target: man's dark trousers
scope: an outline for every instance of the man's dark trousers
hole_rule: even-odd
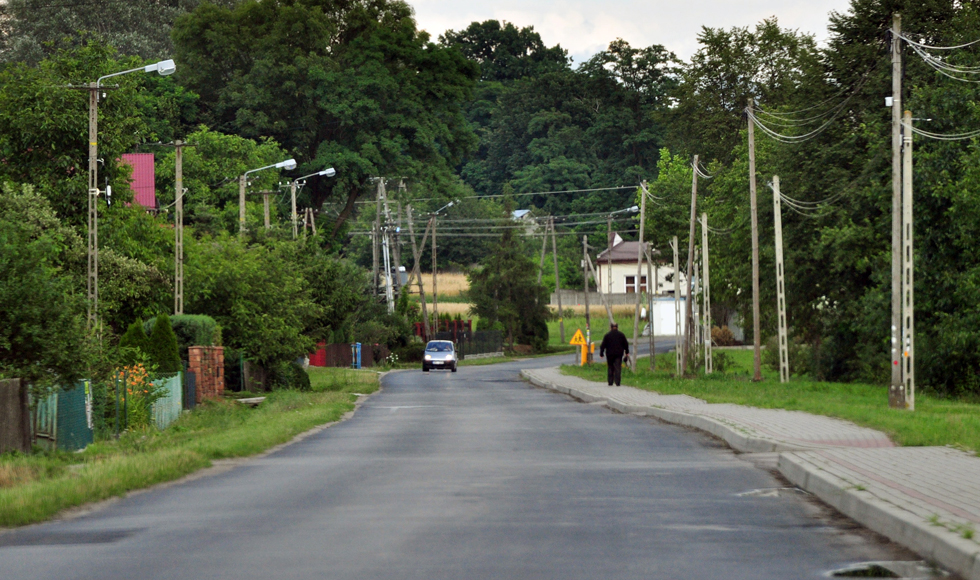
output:
[[[617,357],[609,356],[607,360],[607,383],[610,385],[614,385],[619,386],[621,381],[621,376],[623,357],[621,356]]]

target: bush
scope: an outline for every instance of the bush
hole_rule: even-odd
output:
[[[813,352],[811,348],[796,338],[790,337],[788,341],[788,354],[790,375],[798,376],[811,374],[813,361]],[[779,349],[778,336],[772,336],[766,342],[766,347],[762,353],[762,363],[768,368],[774,371],[779,372]]]
[[[183,360],[187,359],[189,346],[221,346],[221,328],[212,317],[204,315],[176,315],[170,317],[171,326],[176,337],[179,351],[179,357]],[[143,329],[146,335],[152,334],[157,318],[152,318],[143,323]]]
[[[424,354],[425,345],[420,343],[412,343],[405,346],[396,348],[392,350],[392,354],[396,355],[399,361],[405,363],[414,363],[422,361]]]
[[[176,336],[171,326],[169,316],[161,313],[156,319],[149,340],[149,350],[148,354],[160,373],[167,374],[177,373],[183,370],[183,366],[179,354]]]
[[[269,365],[266,369],[266,390],[273,390],[292,389],[302,391],[311,391],[311,385],[309,376],[299,363],[292,361]]]
[[[143,356],[149,355],[150,346],[148,337],[144,330],[144,326],[139,322],[134,322],[128,328],[120,340],[118,347],[120,351],[120,358],[123,363],[129,365],[141,360]]]
[[[734,346],[738,344],[738,342],[735,338],[731,330],[726,326],[719,327],[712,327],[711,332],[712,343],[716,346]]]

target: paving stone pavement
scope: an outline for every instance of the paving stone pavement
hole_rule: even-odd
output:
[[[785,477],[849,517],[968,579],[980,580],[980,458],[949,447],[898,447],[883,433],[842,420],[800,412],[710,403],[685,395],[663,395],[630,387],[613,387],[560,373],[559,368],[523,370],[521,375],[537,386],[557,391],[587,402],[600,402],[620,412],[651,416],[673,423],[694,427],[724,439],[734,450],[745,453],[779,453],[777,467]]]

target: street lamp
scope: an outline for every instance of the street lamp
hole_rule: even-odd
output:
[[[91,82],[85,89],[90,91],[89,110],[89,160],[88,207],[88,262],[87,275],[88,297],[88,323],[90,327],[98,325],[98,238],[97,199],[99,194],[97,170],[98,158],[97,135],[99,94],[102,88],[101,83],[105,79],[137,71],[156,72],[163,76],[174,74],[176,67],[173,60],[166,60],[152,64],[99,77],[96,82]]]
[[[249,174],[272,168],[291,170],[297,166],[295,159],[288,159],[278,163],[247,171],[240,176],[239,200],[240,236],[244,236],[246,219],[245,206],[245,195],[246,181]]]
[[[296,239],[298,234],[297,231],[297,224],[298,220],[296,208],[296,198],[298,183],[301,181],[314,176],[321,176],[332,177],[336,175],[336,170],[332,167],[318,172],[297,178],[291,182],[291,213],[293,234],[293,238]]]

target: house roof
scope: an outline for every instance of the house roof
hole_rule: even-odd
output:
[[[637,258],[640,242],[634,241],[622,241],[612,247],[611,260],[614,263],[637,263]],[[597,264],[605,264],[610,258],[610,254],[608,248],[597,255]]]
[[[512,211],[512,215],[513,219],[518,220],[522,219],[528,216],[531,210],[527,209],[520,209]]]
[[[153,153],[128,153],[122,155],[122,161],[132,167],[132,180],[130,184],[131,188],[134,193],[134,200],[145,207],[155,209],[157,205],[155,195],[155,178],[154,157]]]

